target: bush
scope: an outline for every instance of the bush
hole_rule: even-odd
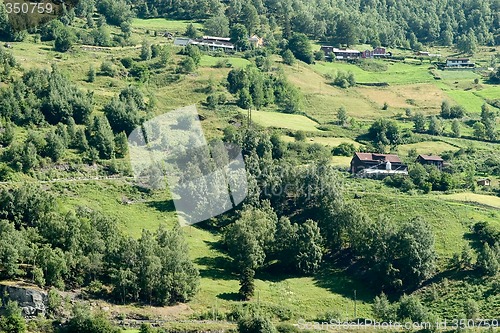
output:
[[[72,46],[76,40],[76,36],[74,35],[73,31],[68,28],[63,28],[57,32],[57,34],[55,38],[54,45],[55,50],[59,52],[67,52]]]
[[[415,322],[425,322],[427,315],[427,311],[420,301],[417,296],[411,296],[403,295],[398,303],[397,314],[398,319],[401,320],[409,319]]]
[[[356,149],[354,145],[350,143],[342,143],[336,147],[332,150],[332,155],[337,156],[351,156],[355,153]]]
[[[143,63],[134,63],[130,70],[130,74],[134,77],[138,79],[140,80],[138,81],[145,82],[149,77],[149,70],[148,66]]]
[[[124,67],[128,69],[132,67],[134,63],[134,60],[130,57],[126,57],[121,59],[121,62]]]
[[[113,63],[111,61],[105,60],[101,65],[100,70],[101,74],[106,76],[113,77],[116,75],[116,70]]]
[[[332,83],[334,85],[343,88],[348,88],[356,85],[356,81],[353,73],[352,72],[348,72],[338,71],[335,78]]]
[[[282,55],[283,61],[285,64],[290,65],[290,66],[294,64],[296,60],[295,57],[292,52],[288,49],[284,51]]]
[[[307,136],[306,135],[304,131],[300,131],[300,130],[296,132],[294,136],[297,141],[305,141]]]
[[[243,318],[238,321],[238,331],[241,333],[275,333],[278,332],[270,320],[262,317],[258,315],[248,316],[250,317]]]
[[[314,57],[316,61],[324,61],[325,59],[325,53],[321,50],[319,50],[314,53]]]

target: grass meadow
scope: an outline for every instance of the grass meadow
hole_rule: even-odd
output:
[[[398,116],[407,108],[429,115],[438,113],[442,99],[449,99],[465,107],[472,116],[477,118],[483,101],[500,97],[500,86],[483,84],[482,89],[465,91],[456,87],[455,82],[465,85],[479,76],[471,72],[440,72],[442,79],[437,81],[429,71],[429,63],[417,64],[384,62],[388,70],[377,72],[366,71],[355,65],[341,62],[319,62],[310,66],[300,62],[293,66],[284,66],[284,71],[289,81],[300,90],[303,97],[302,111],[310,117],[270,111],[252,111],[252,120],[261,126],[282,129],[286,132],[305,131],[310,135],[306,142],[319,143],[332,148],[345,141],[360,146],[354,139],[358,131],[335,126],[337,110],[342,105],[365,131],[372,121],[380,117],[395,119],[402,128],[410,128],[412,123]],[[13,43],[12,51],[23,68],[38,67],[49,68],[54,62],[80,87],[94,91],[96,113],[102,112],[103,106],[129,84],[137,84],[148,99],[154,97],[158,114],[191,104],[196,104],[204,118],[203,124],[208,136],[215,136],[238,114],[245,116],[247,112],[233,107],[234,98],[227,93],[225,83],[230,68],[213,68],[222,58],[233,67],[244,67],[251,62],[238,55],[223,58],[204,55],[197,71],[187,75],[177,75],[175,71],[181,58],[175,48],[166,70],[154,71],[149,83],[137,83],[130,79],[111,78],[98,75],[94,83],[85,82],[86,74],[90,65],[98,69],[104,60],[110,60],[118,66],[121,57],[131,57],[138,61],[140,49],[135,46],[111,48],[99,51],[82,49],[78,44],[67,54],[53,52],[51,43],[35,43],[27,42]],[[420,216],[429,221],[435,234],[440,274],[447,270],[447,261],[468,242],[466,237],[471,225],[478,221],[488,221],[500,227],[499,203],[496,197],[474,193],[435,194],[403,194],[376,181],[346,178],[346,197],[350,199],[357,193],[362,197],[357,201],[373,219],[386,215],[388,220],[398,223]],[[256,298],[251,301],[269,309],[289,311],[295,318],[318,319],[328,311],[336,311],[346,318],[354,318],[354,290],[357,294],[357,317],[372,317],[370,305],[376,295],[363,283],[345,271],[326,266],[317,274],[309,277],[291,276],[283,272],[272,274],[256,274]],[[174,205],[168,193],[150,193],[139,190],[134,184],[121,180],[100,182],[93,181],[51,184],[51,190],[58,195],[58,204],[64,210],[85,206],[98,210],[117,220],[123,232],[139,238],[143,229],[155,230],[162,223],[172,227],[177,220]],[[216,309],[226,314],[242,303],[235,300],[239,285],[237,277],[230,273],[230,258],[216,245],[222,234],[197,225],[184,228],[191,256],[200,271],[202,279],[199,292],[188,306],[195,316],[202,317]],[[439,154],[443,151],[469,147],[499,153],[500,145],[473,140],[439,137],[439,141],[428,140],[399,147],[399,153],[404,156],[413,148],[422,154]],[[156,42],[171,43],[164,38],[146,35],[145,30],[168,31],[181,34],[190,22],[161,19],[134,19],[133,23],[134,39],[139,45],[144,37]],[[386,82],[390,86],[383,88],[361,86],[345,89],[332,86],[324,74],[334,75],[338,70],[354,72],[357,81],[363,83]],[[209,87],[228,96],[228,104],[215,112],[206,109],[204,105]],[[343,168],[348,167],[351,157],[332,157],[332,164]],[[327,125],[331,130],[320,131],[319,125]],[[380,109],[385,101],[389,104],[389,110]],[[436,303],[439,310],[448,305]],[[195,26],[201,30],[202,25],[195,22]],[[131,333],[139,330],[127,330]]]

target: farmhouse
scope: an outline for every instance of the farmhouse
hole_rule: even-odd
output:
[[[469,58],[448,58],[446,62],[446,67],[449,68],[474,68],[476,63],[470,62]]]
[[[179,46],[196,45],[202,48],[206,48],[210,50],[219,50],[230,51],[234,50],[234,45],[230,42],[230,38],[217,37],[207,36],[202,36],[204,37],[199,39],[179,38],[175,38],[174,45]]]
[[[361,57],[366,59],[366,58],[370,59],[377,58],[385,58],[393,56],[391,52],[387,52],[385,48],[381,47],[377,47],[372,50],[366,50],[361,53]]]
[[[351,175],[356,175],[361,177],[380,178],[395,174],[399,174],[408,175],[408,169],[407,165],[403,164],[399,157],[393,154],[362,153],[356,152],[351,160],[350,169]]]
[[[480,186],[491,186],[491,180],[488,178],[484,178],[486,179],[481,179],[477,181],[477,185]]]
[[[436,166],[439,170],[442,170],[444,162],[444,160],[439,156],[431,155],[433,156],[427,155],[419,155],[416,161],[421,164],[424,165],[432,165]]]
[[[250,37],[249,36],[248,40],[251,45],[255,48],[258,48],[263,46],[264,45],[264,41],[263,38],[262,38],[257,35],[254,35]]]
[[[221,49],[225,51],[232,50],[234,50],[234,45],[230,42],[230,38],[217,37],[209,36],[203,36],[203,38],[194,40],[191,44],[196,45],[203,47],[205,47],[211,50],[214,50]]]
[[[324,52],[326,58],[331,58],[336,57],[334,58],[340,60],[347,59],[357,59],[361,57],[361,52],[357,50],[343,49],[336,48],[332,46],[322,46],[320,50]]]

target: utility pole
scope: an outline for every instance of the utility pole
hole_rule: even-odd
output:
[[[358,291],[354,290],[354,311],[355,319],[357,319],[357,292]]]

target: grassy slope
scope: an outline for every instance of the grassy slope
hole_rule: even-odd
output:
[[[472,80],[471,74],[446,73],[440,82],[436,83],[427,69],[428,65],[390,64],[387,72],[375,73],[365,71],[356,66],[342,63],[320,63],[310,67],[303,64],[284,68],[289,78],[304,94],[304,111],[323,123],[335,121],[336,110],[343,104],[347,107],[349,115],[365,122],[378,117],[392,117],[408,104],[408,99],[413,99],[417,108],[428,113],[437,113],[442,96],[456,89],[453,85],[456,80]],[[497,210],[477,203],[490,198],[476,197],[461,200],[455,196],[418,195],[414,196],[404,195],[383,187],[380,182],[362,181],[348,185],[356,192],[365,192],[359,202],[368,208],[373,218],[382,213],[390,215],[396,222],[421,215],[431,222],[437,236],[437,249],[442,259],[450,256],[466,243],[464,236],[472,222],[484,220],[496,223],[500,220]],[[353,289],[358,291],[358,316],[370,316],[369,304],[374,296],[364,285],[351,279],[343,272],[325,269],[315,277],[257,276],[256,284],[259,302],[289,307],[297,316],[314,319],[326,311],[337,310],[348,317],[353,317]],[[102,211],[117,219],[125,232],[138,237],[143,228],[154,229],[162,222],[172,226],[176,219],[173,206],[167,194],[147,195],[139,192],[131,185],[122,181],[97,183],[91,182],[52,185],[59,195],[60,205],[66,209],[80,205],[85,205]],[[14,43],[13,51],[23,67],[50,67],[50,63],[56,62],[78,85],[95,91],[98,113],[104,103],[129,83],[115,78],[98,77],[92,85],[83,81],[90,63],[97,68],[103,60],[129,56],[138,57],[139,50],[132,48],[117,48],[106,52],[81,50],[77,45],[74,52],[61,55],[52,51],[50,44],[23,43]],[[214,307],[226,312],[236,303],[232,300],[239,287],[236,278],[223,270],[229,259],[212,245],[220,239],[218,235],[196,227],[189,227],[185,229],[191,256],[202,273],[201,290],[190,305],[199,315]],[[158,113],[185,106],[186,101],[200,105],[207,98],[204,90],[211,78],[222,83],[229,69],[215,69],[218,58],[203,56],[201,68],[195,74],[186,76],[174,83],[155,87],[142,86],[143,91],[153,91],[158,101]],[[253,113],[253,119],[267,126],[275,126],[294,130],[317,131],[317,123],[305,117],[261,111]],[[321,74],[334,72],[339,69],[353,71],[360,82],[387,82],[392,85],[388,89],[370,88],[339,89],[331,86]],[[134,21],[134,32],[143,34],[146,29],[183,31],[188,23],[156,19]],[[440,153],[446,145],[432,142],[417,144],[419,153]],[[498,96],[499,86],[489,86],[485,89],[476,91],[476,95],[486,98]],[[222,127],[223,121],[210,116],[203,124],[212,130]],[[317,138],[312,141],[330,145],[339,142],[337,138]],[[233,66],[245,66],[248,62],[240,58],[228,58]],[[455,145],[466,146],[472,143],[462,139],[445,139]],[[350,158],[334,158],[333,164],[345,165]],[[380,105],[386,98],[391,108],[387,111],[380,111]],[[153,42],[165,42],[165,38],[149,36]],[[174,55],[170,67],[175,67],[179,57]],[[143,36],[135,33],[134,38],[139,44]],[[122,199],[130,199],[133,203],[128,205],[122,204]],[[431,90],[437,95],[423,98]],[[220,84],[215,88],[221,92],[225,90]],[[471,142],[480,146],[485,143]]]
[[[300,115],[290,114],[286,114],[274,112],[260,111],[252,111],[252,120],[261,125],[267,127],[271,127],[288,129],[296,131],[300,130],[310,132],[315,132],[319,131],[316,126],[319,125],[312,120],[304,116]]]

